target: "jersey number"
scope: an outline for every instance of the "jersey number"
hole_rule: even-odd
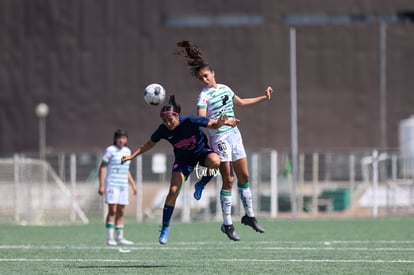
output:
[[[223,106],[226,105],[227,101],[229,100],[229,96],[227,95],[225,95],[221,97],[222,101],[222,104]]]
[[[227,149],[226,143],[222,142],[220,143],[218,143],[217,146],[219,151],[226,151]]]

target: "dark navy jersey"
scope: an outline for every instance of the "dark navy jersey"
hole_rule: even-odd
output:
[[[174,149],[175,158],[181,160],[194,160],[198,155],[202,153],[204,149],[209,148],[208,141],[206,136],[200,127],[206,127],[209,122],[209,118],[198,116],[180,116],[179,120],[180,122],[178,126],[174,130],[170,130],[163,124],[160,125],[156,131],[152,134],[151,139],[153,142],[157,142],[164,138],[173,145]]]

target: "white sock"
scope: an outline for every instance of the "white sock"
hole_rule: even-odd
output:
[[[107,240],[113,240],[114,233],[115,227],[113,223],[107,223],[106,226]]]
[[[124,227],[123,225],[118,225],[115,227],[116,235],[116,239],[119,240],[123,239]]]
[[[221,190],[220,194],[221,208],[222,206],[223,221],[224,225],[230,225],[232,224],[231,211],[232,204],[231,191]]]
[[[244,207],[246,214],[250,217],[254,217],[254,212],[253,208],[252,195],[251,190],[248,183],[244,184],[238,184],[238,189],[240,196],[240,198]]]

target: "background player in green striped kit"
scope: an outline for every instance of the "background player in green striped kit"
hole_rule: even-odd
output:
[[[126,146],[128,135],[126,131],[120,129],[114,132],[113,144],[107,147],[102,160],[99,170],[99,188],[98,193],[101,195],[105,195],[105,201],[108,205],[108,211],[106,219],[107,239],[107,244],[111,246],[118,245],[130,245],[134,243],[124,238],[124,211],[127,204],[128,206],[128,181],[133,189],[134,196],[137,192],[136,185],[132,176],[129,170],[130,161],[124,164],[121,164],[121,159],[123,155],[127,155],[131,153],[131,150]],[[116,236],[114,239],[114,232]]]
[[[231,164],[238,180],[238,191],[246,213],[241,220],[242,224],[250,226],[258,232],[263,233],[264,229],[257,221],[254,214],[251,190],[249,186],[249,178],[248,165],[245,151],[240,132],[237,127],[229,127],[223,126],[216,130],[212,129],[208,129],[211,145],[214,150],[219,156],[221,161],[220,168],[220,172],[223,179],[223,183],[220,197],[223,215],[223,224],[220,229],[232,240],[237,241],[241,239],[236,232],[233,225],[231,215],[231,204],[232,206],[231,194],[234,178],[231,174]],[[193,76],[199,79],[203,88],[200,94],[197,105],[197,114],[200,116],[205,116],[211,119],[216,119],[221,115],[225,115],[229,118],[234,118],[233,106],[243,107],[256,104],[270,99],[273,91],[271,87],[267,88],[263,96],[251,98],[240,98],[226,85],[216,83],[214,71],[206,61],[199,47],[189,41],[182,41],[177,43],[177,46],[181,48],[177,53],[185,58]],[[200,181],[196,183],[194,195],[195,199],[200,199],[205,185],[209,182],[212,176],[203,176]]]

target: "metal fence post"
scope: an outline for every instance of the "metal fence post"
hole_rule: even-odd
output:
[[[20,199],[19,193],[20,195],[20,179],[19,158],[18,154],[14,154],[14,163],[13,168],[14,166],[14,221],[17,223],[21,222],[20,221],[20,214],[19,207],[20,203],[19,197]]]
[[[143,218],[143,180],[142,173],[142,155],[141,155],[136,158],[136,177],[135,175],[136,181],[137,190],[136,201],[136,221],[138,222],[142,222]]]
[[[377,217],[378,215],[378,197],[377,199],[378,191],[378,151],[376,150],[374,150],[372,154],[372,158],[373,176],[373,181],[372,185],[373,191],[373,206],[372,213],[373,217]]]
[[[298,180],[297,191],[296,191],[298,195],[297,194],[298,200],[298,213],[299,213],[303,212],[304,200],[304,184],[305,164],[305,159],[304,154],[300,154],[299,157],[299,161]]]
[[[252,196],[252,206],[255,211],[258,211],[258,200],[257,202],[258,194],[259,172],[259,158],[258,153],[254,153],[253,155],[252,153],[252,174],[250,184]],[[241,207],[241,211],[245,211],[243,207]],[[242,212],[240,212],[240,215],[243,215]],[[240,205],[244,206],[243,203]]]
[[[313,153],[312,160],[312,213],[317,215],[318,211],[318,204],[319,184],[319,154],[317,153]]]
[[[70,214],[70,221],[74,223],[76,219],[75,203],[76,197],[76,172],[77,174],[76,165],[76,156],[73,152],[70,156],[70,173],[71,193],[71,197],[70,204],[71,202],[70,209],[71,209]]]
[[[278,176],[278,164],[277,160],[278,154],[277,156],[277,151],[273,150],[272,149],[270,156],[270,162],[271,164],[270,169],[271,189],[270,196],[271,208],[271,212],[270,214],[272,218],[276,218],[278,214],[278,184],[277,180]]]
[[[349,172],[350,188],[351,192],[355,191],[356,188],[355,183],[355,155],[353,154],[352,153],[349,157]]]

